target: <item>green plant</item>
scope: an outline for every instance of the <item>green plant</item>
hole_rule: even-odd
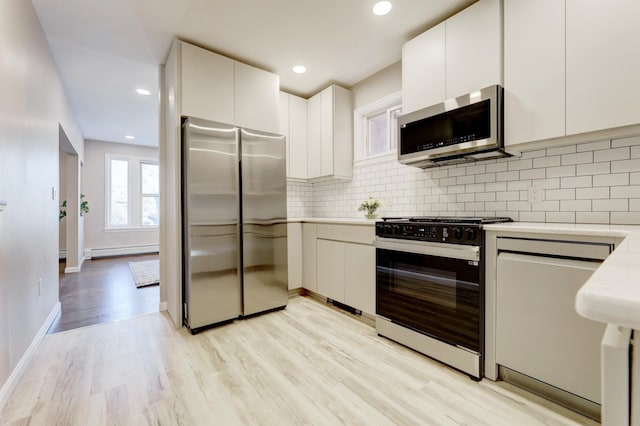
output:
[[[375,215],[377,209],[382,205],[380,201],[376,198],[372,197],[369,197],[369,198],[361,203],[358,209],[358,211],[367,211],[366,216],[371,216]]]
[[[84,199],[86,195],[82,194],[80,196],[81,203],[80,204],[80,213],[81,217],[84,213],[88,213],[90,210],[89,206],[88,201]],[[67,209],[67,200],[63,200],[60,207],[59,214],[59,220],[61,220],[65,217],[67,216],[66,207]]]

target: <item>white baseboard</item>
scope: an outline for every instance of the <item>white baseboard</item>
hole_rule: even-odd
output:
[[[159,245],[146,245],[144,246],[121,247],[107,248],[95,248],[85,249],[84,255],[86,259],[101,257],[129,255],[142,254],[155,253],[159,252]]]
[[[36,350],[45,336],[47,331],[61,310],[61,305],[58,300],[54,306],[46,319],[34,337],[31,343],[6,381],[0,389],[0,412],[3,410],[19,380],[24,373],[34,355]]]
[[[66,274],[69,273],[75,273],[80,272],[81,268],[82,267],[65,267],[64,273]]]
[[[160,302],[159,306],[159,310],[160,312],[168,310],[167,303],[165,300],[164,302]]]

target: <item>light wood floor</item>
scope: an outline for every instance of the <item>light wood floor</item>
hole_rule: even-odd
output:
[[[286,425],[296,424],[315,425],[355,424],[368,425],[560,425],[597,424],[590,420],[506,384],[484,380],[479,383],[428,358],[376,335],[375,330],[351,316],[299,295],[291,299],[287,309],[220,327],[192,336],[184,330],[175,330],[165,313],[160,313],[48,335],[39,348],[28,370],[0,415],[0,424],[23,425]]]

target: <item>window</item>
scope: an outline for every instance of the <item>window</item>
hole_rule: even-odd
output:
[[[386,159],[391,156],[396,154],[397,148],[397,120],[400,115],[402,110],[401,103],[401,94],[398,92],[354,110],[354,158],[356,161],[380,158]]]
[[[132,157],[117,156],[108,154],[106,160],[107,179],[106,202],[107,209],[106,214],[107,229],[152,227],[159,227],[159,166],[157,161]]]
[[[141,166],[142,206],[142,217],[141,221],[143,226],[159,226],[159,168],[158,164],[150,163],[141,163],[140,168]]]

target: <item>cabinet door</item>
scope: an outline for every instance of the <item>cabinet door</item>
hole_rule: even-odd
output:
[[[290,290],[302,287],[302,280],[303,260],[302,255],[303,251],[302,232],[302,223],[287,223],[288,261],[288,287]]]
[[[293,178],[305,179],[308,177],[307,160],[307,102],[305,99],[291,95],[289,97],[289,156],[290,161],[289,172],[289,176]]]
[[[315,178],[321,176],[321,92],[308,99],[307,104],[307,123],[308,145],[308,178]]]
[[[564,1],[552,0],[510,0],[504,3],[504,95],[505,121],[504,128],[506,146],[525,142],[565,136],[565,8]]]
[[[235,68],[234,74],[235,78],[235,124],[242,127],[274,133],[278,133],[279,123],[279,76],[239,62],[234,62]]]
[[[281,91],[279,94],[279,126],[278,133],[284,136],[286,141],[286,165],[287,163],[286,174],[287,178],[290,177],[290,167],[291,163],[290,158],[290,149],[289,120],[290,120],[289,113],[290,95]]]
[[[317,270],[316,257],[317,257],[316,236],[316,224],[308,223],[304,223],[302,226],[302,240],[303,248],[302,246],[303,266],[303,279],[302,283],[303,287],[314,292],[318,292],[317,285],[317,278],[316,274]]]
[[[596,1],[566,0],[566,82],[567,104],[566,131],[568,135],[640,123],[640,54],[640,26],[637,21],[640,14],[640,0]]]
[[[234,107],[234,61],[230,59],[207,50],[181,41],[181,85],[182,115],[198,117],[230,124],[235,124]]]
[[[355,244],[345,244],[345,302],[346,304],[369,314],[375,314],[375,248],[371,246]]]
[[[606,325],[580,317],[575,310],[575,295],[599,265],[593,262],[509,253],[500,253],[497,260],[496,339],[496,359],[497,363],[600,404],[600,343]]]
[[[328,176],[333,175],[334,171],[334,86],[330,86],[320,93],[321,99],[321,117],[320,121],[321,129],[320,176]]]
[[[317,292],[322,295],[339,302],[345,303],[345,243],[327,240],[319,239],[317,241]]]
[[[403,45],[402,54],[402,88],[403,110],[404,114],[444,101],[445,97],[445,24],[441,23]]]
[[[333,86],[333,176],[349,178],[353,176],[353,106],[352,95],[350,91],[338,86]]]
[[[456,97],[495,84],[502,84],[502,21],[500,0],[480,0],[452,17],[445,21],[446,33],[446,99]]]

